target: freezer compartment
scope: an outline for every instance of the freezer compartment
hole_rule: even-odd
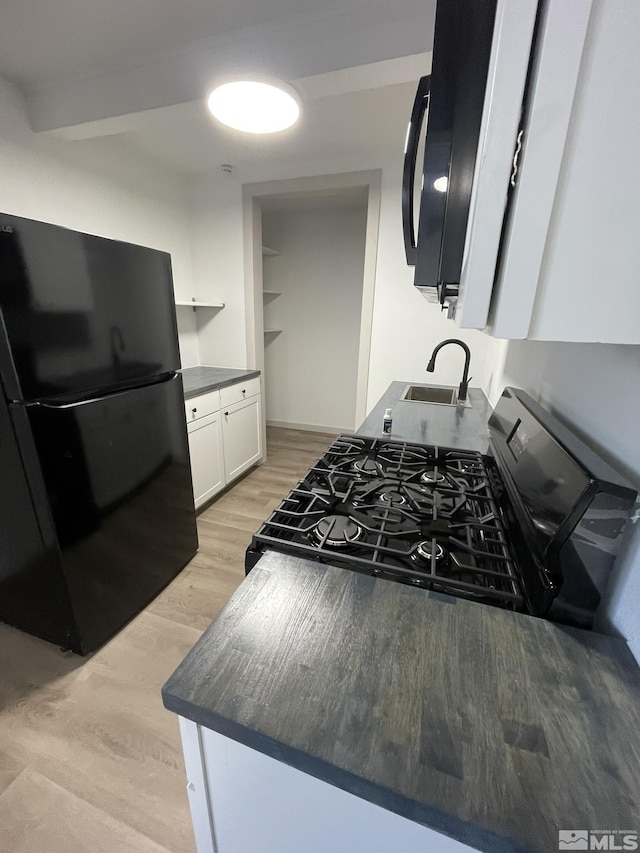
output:
[[[183,402],[182,379],[178,373],[166,381],[88,401],[62,405],[39,404],[26,407],[64,573],[80,637],[80,652],[95,649],[147,604],[189,561],[198,548]]]

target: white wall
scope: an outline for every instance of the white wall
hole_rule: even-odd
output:
[[[226,307],[216,312],[205,309],[198,310],[198,327],[201,364],[242,368],[247,366],[244,296],[243,237],[241,186],[234,176],[220,174],[199,179],[192,185],[190,200],[190,224],[193,265],[193,296],[205,300],[209,299],[223,301]]]
[[[399,159],[388,162],[382,176],[382,196],[372,340],[367,408],[372,408],[392,380],[458,385],[461,379],[465,356],[459,347],[452,346],[444,348],[438,355],[435,374],[426,374],[426,365],[436,344],[449,337],[459,338],[468,344],[472,354],[470,374],[473,378],[472,386],[487,387],[492,377],[491,353],[492,341],[484,334],[474,330],[459,329],[453,321],[447,320],[439,305],[430,304],[413,286],[413,270],[406,266],[401,225],[401,187],[402,163]]]
[[[263,289],[279,291],[282,296],[264,298],[264,328],[282,328],[282,334],[265,337],[266,421],[295,426],[304,425],[338,431],[355,429],[355,416],[359,329],[361,312],[367,211],[366,204],[355,207],[323,208],[262,213],[263,242],[282,254],[265,260],[263,268]]]
[[[525,341],[511,341],[496,348],[496,363],[502,362],[502,367],[497,369],[490,388],[490,399],[495,405],[504,385],[514,385],[527,391],[562,420],[585,441],[597,450],[640,490],[640,441],[638,435],[640,424],[640,346],[556,343]],[[613,628],[625,637],[636,657],[640,660],[640,522],[627,526],[625,548],[618,560],[609,588],[607,599],[601,607],[599,617],[603,627]]]
[[[33,134],[29,127],[21,97],[14,87],[0,77],[0,211],[62,225],[71,228],[161,249],[171,253],[176,298],[186,298],[192,289],[192,268],[185,186],[181,180],[152,165],[117,142],[106,140],[67,142]],[[181,308],[179,318],[181,355],[184,366],[200,363],[192,312]]]
[[[377,260],[367,405],[369,411],[393,379],[458,385],[462,374],[463,356],[458,347],[445,348],[439,355],[435,374],[426,374],[425,369],[433,347],[443,339],[452,336],[466,341],[472,349],[471,373],[474,385],[486,387],[492,380],[491,339],[476,330],[460,330],[441,313],[439,306],[428,303],[414,288],[412,272],[406,265],[401,227],[401,183],[404,128],[399,128],[398,148],[393,154],[371,147],[366,153],[351,158],[301,159],[287,163],[259,163],[231,175],[214,174],[201,176],[191,184],[194,249],[194,272],[199,294],[220,297],[227,305],[211,322],[199,339],[203,363],[242,367],[246,365],[246,346],[244,342],[244,276],[242,251],[242,184],[382,168],[381,211]],[[232,246],[232,253],[222,250]]]

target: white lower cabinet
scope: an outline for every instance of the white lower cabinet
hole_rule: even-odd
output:
[[[188,425],[188,437],[191,460],[194,500],[196,509],[211,498],[225,486],[225,480],[222,441],[221,413],[219,412],[200,418]]]
[[[188,783],[187,790],[198,853],[347,853],[469,853],[473,848],[285,764],[211,730],[179,717]]]
[[[216,390],[187,400],[185,405],[195,507],[198,508],[213,497],[228,484],[263,458],[261,414],[260,380],[257,378],[241,385],[225,388],[222,393]]]
[[[261,459],[262,455],[261,402],[261,397],[258,395],[229,406],[222,414],[222,423],[224,454],[224,464],[226,479],[228,483]]]

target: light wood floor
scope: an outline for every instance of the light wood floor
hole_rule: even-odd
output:
[[[159,689],[244,578],[243,557],[254,531],[321,453],[333,436],[272,428],[268,436],[268,463],[253,471],[200,514],[198,521],[200,551],[178,577],[136,618],[92,657],[83,659],[0,624],[0,851],[15,853],[147,853],[194,853],[194,845],[188,808],[177,718],[163,708]]]

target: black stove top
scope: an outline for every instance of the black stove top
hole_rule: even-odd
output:
[[[477,453],[340,435],[256,533],[247,560],[250,569],[266,547],[317,559],[417,586],[513,608],[523,607],[523,593],[491,484],[489,470],[492,460]]]
[[[506,388],[490,419],[491,454],[355,436],[339,436],[255,534],[244,565],[249,572],[266,549],[283,551],[430,590],[525,612],[585,628],[590,628],[621,544],[624,527],[632,513],[637,492],[617,472],[519,388]]]

